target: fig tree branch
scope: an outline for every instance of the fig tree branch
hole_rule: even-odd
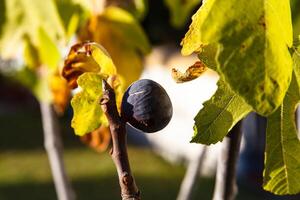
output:
[[[72,200],[76,199],[74,191],[67,176],[63,160],[63,145],[61,140],[61,136],[59,132],[57,117],[55,114],[53,107],[50,103],[40,102],[41,114],[43,127],[44,139],[44,144],[48,157],[54,182],[55,189],[57,194],[58,200]]]
[[[110,128],[112,139],[112,148],[110,153],[117,170],[119,180],[119,184],[121,189],[121,194],[122,200],[141,200],[140,192],[137,187],[133,176],[131,172],[128,158],[127,147],[127,136],[125,122],[121,118],[119,114],[117,109],[115,97],[115,93],[111,86],[103,79],[103,95],[100,101],[100,105],[108,120]]]
[[[203,165],[204,160],[206,155],[207,147],[208,146],[201,146],[201,149],[199,149],[200,152],[196,158],[190,161],[189,162],[187,170],[185,174],[185,176],[181,184],[180,190],[178,195],[177,200],[187,200],[192,199],[193,194],[195,190],[195,188],[199,174]]]
[[[217,171],[213,200],[234,200],[237,193],[236,178],[236,169],[239,152],[240,148],[241,138],[241,122],[238,122],[233,128],[224,139],[222,143],[222,147],[221,152],[218,158]]]

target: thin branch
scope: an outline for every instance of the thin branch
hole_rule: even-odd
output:
[[[100,101],[100,105],[108,120],[110,125],[110,129],[112,137],[112,142],[113,146],[110,153],[116,167],[119,179],[119,183],[121,190],[121,194],[122,200],[140,200],[141,198],[140,192],[137,187],[133,176],[131,172],[128,158],[127,149],[127,137],[125,123],[121,118],[119,114],[117,109],[114,90],[110,86],[104,79],[103,82],[103,95]]]
[[[206,146],[201,146],[201,149],[198,150],[202,152],[199,152],[198,156],[195,160],[191,160],[188,165],[188,169],[187,170],[184,178],[181,184],[180,191],[178,195],[177,200],[188,200],[192,197],[199,173],[199,172],[201,168],[206,154],[207,148]]]
[[[42,117],[44,137],[44,145],[47,152],[48,158],[49,160],[55,187],[57,195],[59,200],[75,200],[75,194],[67,177],[63,161],[63,147],[60,134],[59,135],[58,122],[53,108],[50,103],[40,102],[41,113]]]
[[[214,191],[213,200],[234,200],[237,193],[236,178],[236,169],[239,152],[240,148],[241,136],[241,122],[239,122],[229,133],[225,138],[222,143],[223,143],[222,151],[219,156],[218,161],[217,167],[217,171],[215,187]]]

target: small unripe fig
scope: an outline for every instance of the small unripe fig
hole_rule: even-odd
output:
[[[172,104],[170,99],[168,95],[162,86],[155,82],[151,80],[147,79],[142,79],[133,83],[127,90],[124,95],[122,100],[121,113],[122,118],[131,125],[136,128],[144,132],[149,133],[155,132],[160,130],[164,128],[168,124],[171,119],[173,112]]]

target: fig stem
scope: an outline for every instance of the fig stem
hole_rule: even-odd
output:
[[[141,198],[140,192],[136,185],[135,180],[131,172],[130,165],[128,158],[127,147],[127,141],[126,124],[121,118],[118,112],[116,104],[115,93],[113,89],[107,82],[108,81],[103,80],[102,85],[103,83],[103,95],[99,102],[103,111],[105,114],[108,120],[112,138],[112,148],[110,152],[113,161],[116,167],[118,175],[120,188],[121,188],[121,194],[122,200],[140,200]]]

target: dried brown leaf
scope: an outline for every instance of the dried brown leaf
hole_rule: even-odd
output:
[[[172,70],[172,78],[178,83],[182,83],[187,82],[193,80],[197,78],[207,70],[207,68],[203,62],[197,61],[191,66],[183,73],[174,68]]]
[[[99,128],[94,131],[90,133],[80,137],[80,138],[82,142],[98,152],[102,152],[105,151],[108,147],[110,143],[111,139],[111,135],[108,127],[102,126],[99,127]]]
[[[92,55],[91,44],[93,43],[89,42],[82,42],[84,43],[79,43],[72,46],[70,51],[65,61],[62,73],[62,76],[67,80],[69,87],[73,89],[77,87],[77,80],[80,75],[85,72],[98,72],[100,71],[100,67]]]
[[[66,80],[61,77],[58,73],[54,73],[56,74],[51,75],[49,79],[49,85],[52,95],[54,108],[57,113],[59,114],[63,114],[67,105],[68,105],[70,94],[70,89]]]

